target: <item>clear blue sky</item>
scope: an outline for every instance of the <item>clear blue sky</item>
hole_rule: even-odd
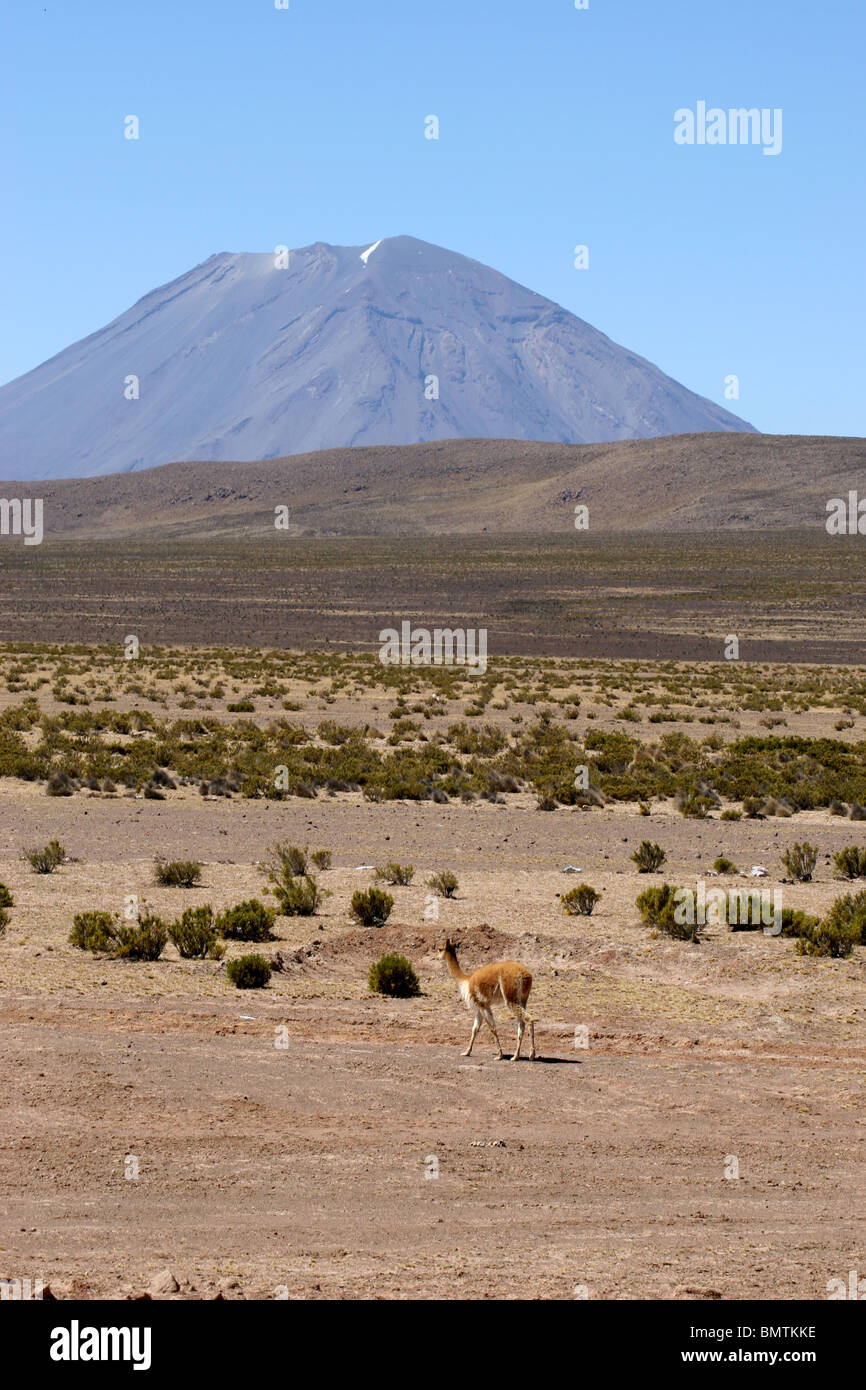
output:
[[[567,0],[291,0],[288,12],[265,0],[79,0],[6,0],[0,35],[0,168],[5,208],[0,224],[0,383],[12,379],[110,320],[144,294],[218,251],[260,251],[321,241],[353,245],[404,232],[474,256],[560,303],[691,387],[773,433],[866,434],[864,259],[864,66],[866,7],[858,0],[592,0],[585,12]],[[673,112],[701,100],[712,106],[783,108],[783,149],[775,158],[754,147],[676,146]],[[424,139],[424,118],[434,113],[441,122],[439,141]],[[740,377],[740,401],[724,401],[724,377]],[[590,247],[590,269],[574,270],[573,247]],[[140,118],[140,140],[124,140],[123,119]]]

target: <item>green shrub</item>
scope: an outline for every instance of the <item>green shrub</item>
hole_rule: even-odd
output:
[[[696,944],[701,940],[702,926],[696,919],[696,914],[692,914],[693,918],[692,922],[686,920],[679,920],[683,913],[675,915],[675,905],[672,903],[670,910],[663,913],[658,925],[658,929],[676,940],[686,941]]]
[[[71,944],[81,949],[103,953],[120,958],[139,960],[155,960],[162,954],[169,933],[162,920],[145,910],[138,920],[128,922],[107,911],[91,911],[75,915],[69,938]]]
[[[647,888],[636,898],[636,905],[645,924],[676,939],[697,943],[700,938],[701,927],[697,920],[695,908],[695,896],[692,892],[692,913],[683,910],[686,899],[682,896],[686,891],[665,883],[659,886]],[[691,922],[687,920],[689,914],[693,918]]]
[[[323,741],[335,747],[340,747],[355,740],[358,736],[358,730],[352,726],[340,725],[332,720],[324,720],[318,726],[318,735]]]
[[[806,882],[811,881],[817,858],[818,852],[817,847],[804,842],[795,844],[792,848],[786,849],[782,857],[782,861],[789,875],[796,881]]]
[[[116,915],[106,911],[90,911],[75,915],[69,938],[71,944],[83,950],[88,950],[94,953],[101,952],[109,953],[113,946]]]
[[[721,812],[720,820],[738,822],[742,817],[742,812],[733,808],[729,808]]]
[[[259,943],[274,939],[273,926],[276,914],[274,910],[268,908],[256,898],[241,902],[218,916],[215,923],[215,929],[222,936],[228,939]]]
[[[120,958],[152,961],[158,959],[164,949],[168,936],[168,929],[160,918],[150,913],[146,912],[141,914],[138,920],[132,922],[118,921],[114,927],[111,954]]]
[[[386,882],[393,886],[406,886],[410,885],[414,876],[414,867],[410,865],[401,865],[393,860],[375,870],[375,879]]]
[[[297,846],[279,843],[272,847],[273,858],[268,868],[268,879],[274,886],[272,890],[279,903],[278,911],[285,915],[313,915],[325,897],[329,895],[328,891],[319,889],[315,878],[307,872],[307,851]]]
[[[220,946],[212,908],[208,905],[187,908],[178,920],[169,927],[169,936],[181,956],[186,959],[209,957],[219,959],[225,949]]]
[[[602,895],[586,883],[582,883],[562,896],[560,900],[563,910],[569,915],[577,914],[590,916]]]
[[[14,902],[12,894],[8,887],[4,883],[0,882],[0,908],[8,908],[14,906]]]
[[[65,848],[55,839],[42,849],[23,850],[21,857],[29,863],[34,871],[41,874],[50,874],[65,861],[66,855]]]
[[[713,868],[719,874],[727,875],[737,873],[737,866],[729,859],[721,855],[714,861]]]
[[[311,858],[314,865],[321,871],[326,871],[330,869],[332,864],[332,851],[328,850],[319,850],[312,853]]]
[[[366,926],[382,926],[387,920],[393,907],[394,901],[392,895],[374,887],[367,890],[356,890],[351,900],[350,911],[357,921]]]
[[[289,916],[307,916],[314,915],[326,896],[330,896],[328,890],[321,890],[313,876],[305,875],[298,877],[290,877],[285,884],[276,884],[273,890],[279,904],[279,913]]]
[[[861,877],[866,877],[866,850],[856,847],[849,847],[843,849],[834,855],[833,863],[835,868],[840,876],[849,879]]]
[[[679,806],[680,812],[684,817],[705,819],[715,804],[714,800],[698,792],[693,791],[684,797]]]
[[[427,885],[442,897],[453,898],[459,885],[458,880],[452,871],[446,870],[433,874],[427,881]]]
[[[421,991],[418,978],[410,962],[405,956],[395,953],[389,953],[382,956],[378,961],[371,964],[368,977],[368,987],[371,992],[399,998],[407,998],[420,995]]]
[[[866,889],[854,895],[847,894],[834,900],[824,920],[833,930],[837,929],[844,934],[851,928],[854,944],[866,944]]]
[[[801,955],[843,958],[850,956],[853,946],[858,943],[859,933],[854,923],[834,922],[828,918],[805,927],[799,936],[796,947],[797,953]]]
[[[637,864],[639,872],[643,873],[650,872],[657,872],[665,862],[667,857],[665,851],[657,844],[644,840],[630,859]]]
[[[290,878],[306,875],[307,871],[307,851],[297,846],[279,843],[274,846],[272,850],[277,862],[271,866],[271,876],[273,881],[285,884]]]
[[[258,954],[248,954],[229,961],[226,967],[226,973],[229,980],[237,989],[247,989],[262,988],[267,985],[271,977],[271,967],[267,959]]]
[[[763,804],[762,798],[754,796],[748,796],[743,799],[743,811],[748,819],[753,819],[760,818],[762,813],[761,808]]]
[[[198,885],[201,878],[202,864],[198,861],[167,861],[162,856],[156,855],[154,863],[156,882],[163,886],[181,887],[190,888]]]
[[[60,682],[58,668],[47,677],[36,672],[24,688],[56,687],[77,701],[57,715],[42,715],[36,700],[2,712],[0,765],[9,775],[44,784],[56,776],[53,790],[68,794],[118,776],[126,786],[161,786],[159,769],[172,768],[177,779],[210,783],[257,798],[274,795],[273,767],[286,764],[289,783],[278,794],[314,796],[326,791],[360,787],[368,800],[427,799],[437,793],[458,798],[470,782],[469,792],[507,791],[490,780],[504,777],[559,805],[581,805],[583,795],[573,787],[573,768],[592,751],[597,792],[607,800],[643,802],[690,792],[713,801],[716,816],[723,811],[710,785],[729,807],[750,798],[757,814],[765,803],[807,810],[826,805],[866,815],[866,740],[846,743],[840,737],[744,736],[722,746],[671,732],[649,745],[622,729],[612,734],[596,733],[593,721],[602,708],[590,708],[583,740],[561,718],[574,716],[573,695],[560,705],[560,721],[545,715],[532,724],[515,712],[508,733],[464,715],[464,723],[439,736],[428,725],[426,742],[417,735],[396,749],[383,747],[379,731],[326,724],[317,733],[290,722],[285,710],[304,703],[291,699],[271,722],[255,728],[249,715],[159,719],[147,712],[95,708],[107,694],[93,692],[94,707],[80,706],[82,692]],[[237,669],[237,659],[225,653],[216,658],[221,678],[187,682],[190,714],[201,700],[257,702],[285,696],[285,683],[274,676]],[[431,670],[426,677],[437,692],[421,704],[406,690],[392,722],[422,713],[440,715],[446,703],[469,696],[449,672]],[[307,663],[302,680],[336,679],[346,692],[356,680],[371,691],[370,672],[339,670],[325,661]],[[515,678],[498,705],[551,700],[533,670]],[[624,706],[648,713],[650,692],[632,685],[613,692],[597,696],[608,714]],[[745,692],[750,708],[767,709],[771,704],[808,708],[818,695],[801,689],[793,699],[771,700],[768,690]],[[668,677],[660,718],[675,720],[676,681]],[[127,679],[126,694],[165,699],[153,683],[138,684]],[[705,683],[696,708],[709,712],[720,686]],[[400,695],[407,671],[387,672],[392,694]],[[489,687],[470,709],[490,708]],[[866,699],[855,695],[856,712],[866,714]],[[142,735],[117,746],[116,735]],[[153,677],[163,688],[169,675]]]
[[[819,924],[820,920],[817,916],[810,915],[801,910],[794,910],[789,907],[782,909],[781,917],[782,925],[781,935],[787,937],[800,937]]]
[[[644,924],[654,928],[658,928],[662,915],[673,901],[675,891],[667,882],[659,886],[648,887],[639,894],[636,900],[636,905]]]

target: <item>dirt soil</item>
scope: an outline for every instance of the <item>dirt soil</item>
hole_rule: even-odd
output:
[[[567,518],[564,535],[537,536],[433,536],[327,538],[271,536],[163,541],[69,541],[48,536],[41,547],[0,543],[0,576],[5,601],[0,612],[0,642],[119,643],[135,633],[143,646],[190,644],[378,653],[380,631],[408,619],[419,625],[484,629],[491,657],[510,653],[526,656],[721,662],[726,634],[739,635],[741,660],[862,664],[866,659],[866,554],[858,537],[827,536],[822,523],[805,533],[767,531],[759,537],[733,532],[609,536],[575,532]]]
[[[668,850],[665,879],[694,884],[719,853],[770,870],[761,887],[783,888],[785,905],[823,910],[841,890],[828,857],[858,833],[819,811],[786,822],[689,822],[663,806],[647,822],[633,807],[540,814],[529,796],[500,805],[366,804],[352,794],[314,801],[206,803],[192,793],[161,803],[122,799],[47,799],[39,787],[4,782],[0,811],[0,877],[14,892],[12,920],[0,942],[0,1008],[4,1114],[0,1155],[0,1277],[43,1277],[57,1296],[214,1298],[711,1298],[826,1299],[828,1281],[866,1267],[863,1124],[866,1065],[865,950],[841,961],[797,957],[792,940],[711,927],[699,946],[654,937],[639,922],[634,896],[657,876],[638,875],[628,856],[647,834]],[[334,867],[319,878],[333,892],[316,918],[278,918],[278,941],[259,949],[285,959],[266,991],[235,992],[220,961],[181,961],[172,946],[153,964],[91,958],[67,943],[73,913],[139,895],[166,918],[206,901],[219,908],[261,892],[266,878],[257,865],[276,838],[334,849]],[[464,1059],[471,1021],[434,950],[445,932],[457,937],[464,968],[512,955],[531,968],[540,1060],[496,1063],[489,1035]],[[386,857],[417,866],[412,886],[392,889],[395,911],[384,929],[353,926],[347,903]],[[369,962],[392,948],[411,957],[424,990],[419,999],[389,1000],[367,994]],[[204,860],[203,886],[187,890],[154,887],[151,858],[155,852]],[[780,848],[806,834],[821,850],[813,884],[781,885]],[[18,851],[57,835],[71,859],[51,876],[30,873]],[[604,894],[592,918],[563,915],[556,895],[585,880]],[[461,880],[455,900],[432,899],[424,880],[446,866]],[[514,1042],[513,1022],[501,1017],[503,1043]]]

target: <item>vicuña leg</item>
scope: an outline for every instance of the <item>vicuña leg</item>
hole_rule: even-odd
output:
[[[534,1033],[534,1019],[528,1013],[522,1005],[514,1004],[511,1009],[518,1021],[518,1031],[516,1052],[511,1060],[517,1060],[519,1056],[526,1025],[529,1024],[530,1034],[530,1049],[529,1056],[530,1060],[535,1060],[536,1056]]]
[[[481,1024],[481,1014],[478,1010],[474,1017],[469,1045],[461,1054],[468,1057],[471,1053],[473,1045]]]
[[[493,1035],[497,1049],[497,1060],[501,1060],[503,1056],[500,1040],[496,1029],[494,1015],[489,1008],[484,1011],[484,1017]]]

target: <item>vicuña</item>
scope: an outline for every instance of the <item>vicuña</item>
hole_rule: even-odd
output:
[[[492,1009],[494,1003],[501,1000],[517,1019],[517,1046],[511,1061],[518,1060],[526,1025],[530,1028],[530,1060],[535,1060],[534,1019],[525,1011],[532,984],[532,975],[526,967],[518,962],[507,960],[484,965],[467,975],[461,968],[456,954],[460,944],[447,937],[437,948],[437,957],[445,962],[451,975],[457,982],[461,998],[470,1010],[475,1010],[470,1042],[462,1055],[469,1056],[482,1021],[486,1022],[492,1033],[497,1047],[497,1060],[501,1059],[503,1055]]]

